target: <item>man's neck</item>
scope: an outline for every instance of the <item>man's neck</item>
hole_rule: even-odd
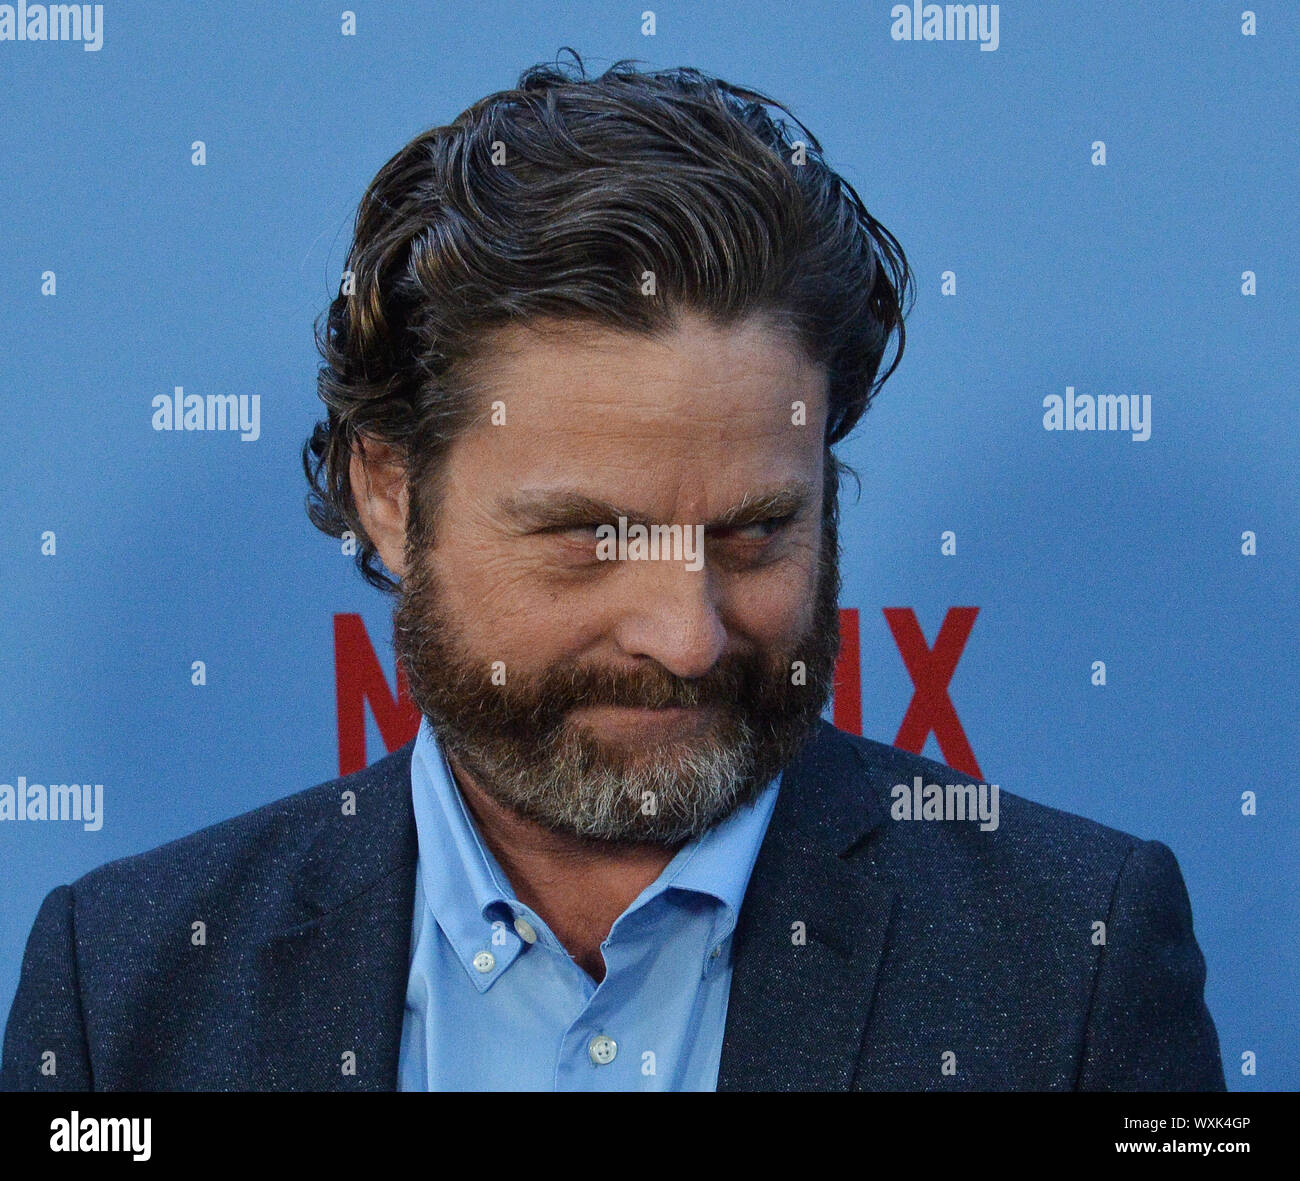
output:
[[[604,977],[605,967],[600,947],[615,921],[647,886],[654,882],[682,845],[601,846],[549,830],[493,799],[463,767],[449,756],[454,778],[483,839],[506,874],[517,897],[542,918],[581,967],[598,983]]]

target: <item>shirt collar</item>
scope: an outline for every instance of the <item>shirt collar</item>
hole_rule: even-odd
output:
[[[420,886],[426,904],[476,987],[484,991],[522,950],[521,942],[508,920],[525,909],[514,897],[504,872],[480,838],[438,742],[427,720],[422,718],[412,756],[411,781],[419,850]],[[481,971],[481,956],[487,952],[495,963],[490,971]]]
[[[726,906],[734,918],[739,913],[751,874],[775,804],[781,778],[779,773],[756,799],[738,807],[699,836],[682,847],[650,889],[657,892],[667,889],[683,889],[711,895]]]

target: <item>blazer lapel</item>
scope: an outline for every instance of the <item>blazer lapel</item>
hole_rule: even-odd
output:
[[[846,857],[885,817],[885,807],[869,784],[866,768],[853,745],[829,724],[824,723],[783,775],[777,806],[756,862],[739,919],[734,944],[733,974],[717,1087],[719,1091],[849,1090],[860,1055],[896,893]]]
[[[859,1058],[895,896],[891,889],[845,858],[886,816],[854,746],[824,722],[784,774],[776,808],[749,883],[734,940],[734,965],[717,1090],[848,1090]],[[296,884],[290,911],[252,954],[258,1001],[252,1016],[258,1061],[250,1086],[267,1090],[395,1090],[408,973],[417,840],[410,798],[411,743],[314,800],[320,814],[302,820],[313,829],[301,862],[284,867]],[[349,788],[357,793],[355,815],[342,815],[339,796]]]
[[[408,973],[417,841],[410,796],[411,743],[320,797],[321,813],[306,855],[296,870],[296,889],[289,923],[279,926],[255,951],[253,968],[258,983],[254,1034],[262,1068],[252,1082],[256,1089],[306,1091],[394,1090]],[[348,789],[356,792],[356,814],[343,815],[339,798]]]

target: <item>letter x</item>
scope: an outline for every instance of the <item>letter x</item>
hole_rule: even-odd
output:
[[[955,607],[948,609],[932,650],[928,647],[913,608],[882,608],[886,619],[915,687],[915,691],[894,742],[899,748],[920,754],[930,733],[934,733],[945,761],[951,766],[982,781],[983,777],[947,690],[979,610],[975,607]]]

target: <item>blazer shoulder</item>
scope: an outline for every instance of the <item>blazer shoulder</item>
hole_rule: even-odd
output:
[[[948,785],[980,786],[971,775],[934,760],[868,738],[836,731],[856,752],[864,771],[858,790],[871,796],[875,807],[882,810],[893,841],[933,856],[961,859],[972,856],[1005,869],[1017,866],[1030,876],[1085,873],[1098,874],[1113,881],[1136,848],[1152,842],[1091,819],[1032,800],[997,786],[996,827],[988,828],[970,820],[942,822],[896,820],[891,809],[902,793],[894,792],[898,785],[911,789],[919,776],[923,787],[935,783],[947,792]]]
[[[915,1051],[915,1029],[947,1028],[944,1038],[982,1042],[985,1072],[974,1089],[1222,1090],[1223,1080],[1217,1036],[1203,997],[1205,965],[1194,935],[1190,902],[1174,855],[1167,846],[999,789],[995,808],[991,782],[981,801],[973,777],[943,764],[876,741],[836,731],[823,739],[839,756],[822,755],[821,767],[836,767],[818,782],[840,811],[872,812],[874,823],[842,855],[865,877],[890,888],[890,947],[874,1019],[899,1031],[893,1043],[879,1035],[872,1078],[882,1089],[907,1089],[911,1084],[896,1068]],[[939,785],[945,795],[940,806],[924,808],[927,786]],[[968,818],[972,793],[991,815]],[[963,819],[949,797],[967,801]],[[917,778],[923,805],[917,819]]]
[[[310,860],[319,842],[333,834],[359,838],[348,842],[350,848],[365,847],[367,831],[384,824],[393,829],[404,805],[409,806],[409,775],[413,741],[360,770],[315,785],[138,854],[113,860],[86,873],[70,885],[79,912],[94,909],[104,920],[116,909],[136,915],[170,908],[169,900],[183,901],[191,910],[205,900],[213,910],[227,910],[237,903],[250,912],[266,910],[284,901],[294,886],[298,869]],[[341,801],[344,791],[356,792],[355,809],[345,814]],[[344,828],[349,817],[357,821],[353,829]]]
[[[1007,923],[1015,923],[1016,945],[1044,961],[1062,962],[1089,950],[1095,922],[1104,922],[1116,938],[1147,940],[1149,932],[1165,932],[1194,966],[1196,955],[1188,896],[1174,854],[1167,846],[1000,789],[991,821],[907,815],[915,812],[915,780],[941,786],[946,796],[949,784],[970,787],[973,777],[944,764],[867,739],[845,735],[865,767],[857,791],[870,795],[881,818],[853,855],[871,874],[892,884],[903,910],[954,940],[979,932],[968,954],[977,957],[1004,946]],[[1062,932],[1076,932],[1076,937],[1062,939]],[[985,801],[992,804],[991,783]]]
[[[411,743],[357,773],[326,781],[142,853],[108,863],[49,893],[34,923],[6,1036],[2,1086],[28,1083],[43,1047],[59,1046],[60,1085],[78,1090],[107,1081],[108,1089],[154,1089],[159,1079],[167,1089],[247,1089],[251,1076],[240,1071],[244,1017],[254,1009],[259,958],[269,942],[365,897],[413,861],[415,839],[409,789]]]

